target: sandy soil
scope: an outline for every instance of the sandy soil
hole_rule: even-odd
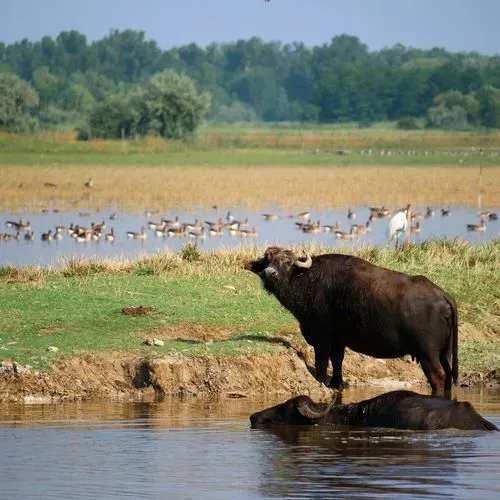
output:
[[[136,398],[169,395],[204,395],[213,394],[240,397],[262,394],[309,394],[319,397],[328,397],[330,391],[316,381],[310,371],[312,356],[310,352],[297,351],[293,348],[283,348],[275,355],[254,355],[218,357],[210,356],[188,357],[173,355],[140,359],[137,354],[119,352],[97,353],[62,359],[47,372],[39,373],[27,370],[13,362],[5,360],[0,364],[0,401],[35,402],[55,399],[72,400],[105,398],[109,397]],[[392,388],[425,385],[425,380],[419,366],[408,359],[382,360],[348,352],[344,364],[344,377],[350,385],[376,385]]]

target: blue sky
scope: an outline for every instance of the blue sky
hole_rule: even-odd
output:
[[[477,51],[487,54],[500,53],[500,0],[272,0],[268,3],[262,0],[46,0],[0,0],[0,40],[9,43],[23,39],[38,40],[45,35],[56,36],[60,31],[75,29],[85,34],[91,41],[107,35],[111,29],[133,29],[145,31],[147,38],[156,40],[162,49],[194,42],[204,46],[213,41],[223,42],[259,36],[265,40],[302,41],[310,46],[327,43],[333,36],[344,33],[357,36],[373,50],[398,43],[419,48],[443,47],[453,51]]]

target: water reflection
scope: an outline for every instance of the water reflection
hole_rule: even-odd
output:
[[[332,493],[369,497],[390,495],[399,496],[404,494],[437,496],[444,495],[446,490],[455,480],[457,472],[455,450],[458,440],[473,451],[475,441],[471,437],[465,438],[452,433],[445,435],[387,431],[334,431],[325,426],[307,427],[275,426],[272,430],[257,431],[258,437],[267,443],[262,450],[261,492],[274,496],[284,497],[295,496],[328,496]]]
[[[13,214],[6,212],[0,214],[8,238],[0,237],[0,264],[29,264],[54,265],[61,257],[94,257],[107,258],[136,257],[142,254],[152,254],[166,250],[176,252],[189,241],[197,244],[200,249],[216,249],[222,247],[232,247],[244,244],[277,244],[288,245],[315,241],[332,247],[339,246],[360,247],[368,244],[377,245],[387,245],[386,232],[388,218],[374,216],[368,225],[372,212],[369,207],[353,207],[351,211],[343,210],[326,211],[286,212],[273,206],[268,211],[256,212],[199,209],[192,212],[179,211],[174,214],[151,214],[117,213],[111,209],[91,212],[59,212]],[[440,238],[460,238],[473,243],[490,240],[499,237],[500,221],[487,219],[483,231],[467,231],[467,224],[480,224],[479,210],[471,207],[451,207],[449,215],[443,217],[438,209],[428,216],[426,207],[418,207],[416,211],[420,219],[412,223],[415,228],[410,237],[415,241]],[[16,229],[4,224],[23,224],[24,228],[29,221],[30,231],[25,234],[34,235],[25,238],[24,230],[19,231],[19,239],[15,239]],[[78,237],[70,237],[67,229],[76,227],[89,229]],[[99,237],[90,231],[92,223],[96,228],[104,223],[105,227],[99,232]],[[47,233],[52,230],[50,239],[42,240],[41,235]],[[210,226],[205,222],[222,223],[225,227]],[[160,227],[162,218],[170,221],[168,226]],[[244,226],[230,226],[238,221],[243,222]],[[485,212],[499,212],[492,208],[481,210]],[[140,237],[143,226],[146,239]],[[357,225],[357,230],[351,233],[353,225]],[[139,236],[127,236],[128,232]]]
[[[284,497],[319,498],[359,497],[381,498],[458,496],[474,498],[496,498],[500,493],[500,438],[498,434],[450,431],[428,433],[384,430],[359,430],[339,431],[326,427],[280,427],[272,430],[250,429],[248,418],[251,413],[287,398],[283,396],[279,398],[237,399],[167,399],[163,401],[96,401],[73,403],[22,405],[4,405],[0,407],[0,482],[4,498],[215,498],[219,499]],[[457,394],[458,399],[470,401],[496,425],[500,425],[500,391],[475,391],[462,389]],[[359,401],[383,392],[379,389],[351,389],[345,391],[344,401]]]

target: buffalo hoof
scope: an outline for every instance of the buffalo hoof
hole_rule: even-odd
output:
[[[338,390],[340,391],[349,386],[348,385],[348,384],[343,382],[339,382],[335,383],[332,381],[330,381],[329,388],[334,390]]]

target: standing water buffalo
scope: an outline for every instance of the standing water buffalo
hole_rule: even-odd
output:
[[[386,393],[376,397],[356,403],[346,404],[322,403],[315,403],[306,395],[297,396],[283,403],[262,411],[254,413],[250,418],[252,426],[271,424],[284,424],[301,425],[324,424],[339,426],[374,427],[383,427],[413,430],[432,430],[452,428],[467,430],[498,430],[496,426],[482,417],[473,407],[470,403],[453,401],[442,397],[421,395],[411,391],[400,390]]]
[[[458,358],[457,354],[458,332],[457,308],[453,298],[439,287],[423,276],[411,276],[380,267],[354,256],[338,254],[328,254],[298,258],[292,251],[277,247],[268,247],[263,258],[245,264],[245,268],[259,275],[265,289],[296,317],[305,340],[314,347],[316,375],[318,381],[326,383],[328,362],[332,361],[333,373],[329,386],[335,389],[343,388],[342,369],[345,347],[361,353],[381,358],[394,358],[409,354],[419,361],[432,388],[433,394],[451,390],[452,380],[456,384],[458,376]]]

